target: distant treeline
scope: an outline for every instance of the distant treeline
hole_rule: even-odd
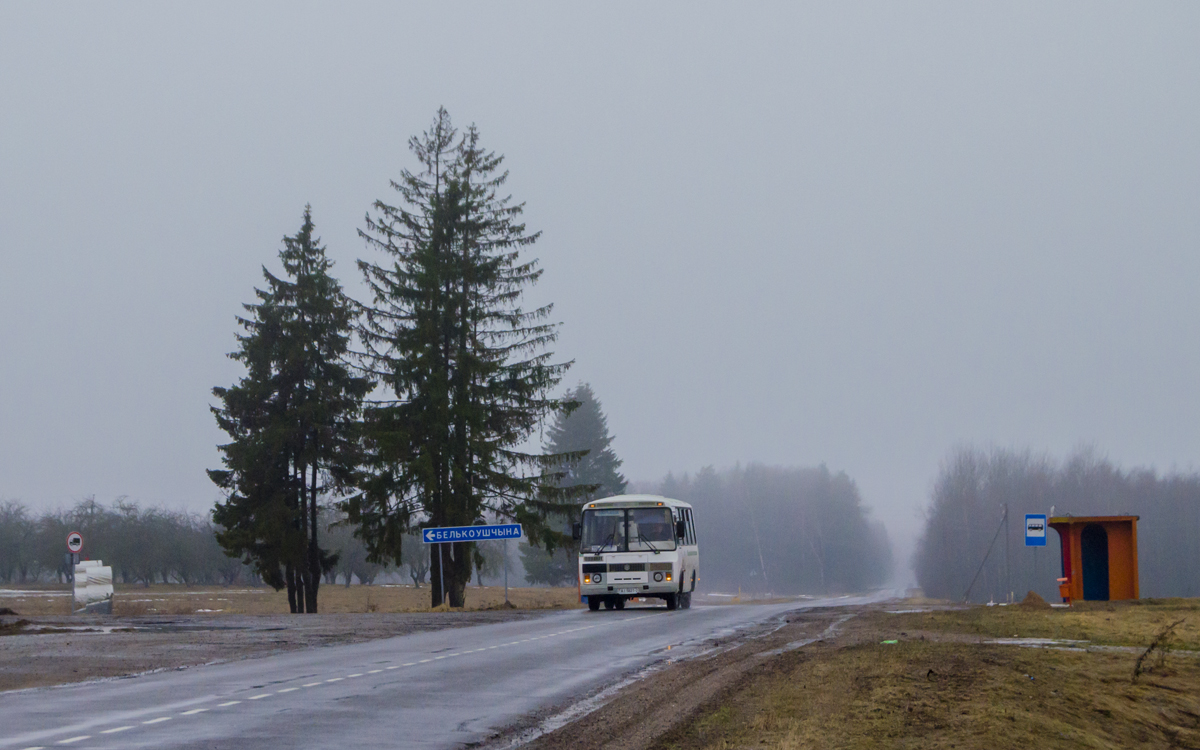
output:
[[[788,594],[824,594],[860,591],[886,583],[891,573],[892,557],[887,534],[881,522],[871,520],[854,482],[844,473],[832,473],[826,468],[778,468],[754,464],[719,472],[707,467],[694,476],[678,479],[668,474],[660,493],[693,504],[701,555],[701,588],[705,591],[745,592]]]
[[[35,514],[17,500],[0,503],[0,581],[7,583],[28,583],[66,580],[70,569],[65,562],[67,533],[79,531],[84,537],[83,559],[100,559],[113,566],[114,580],[124,583],[180,582],[188,584],[235,583],[246,579],[248,571],[239,560],[226,556],[216,541],[213,524],[199,515],[156,508],[145,508],[122,499],[108,506],[89,498],[64,511],[51,511]]]
[[[34,513],[20,501],[0,501],[0,584],[65,583],[69,570],[65,563],[67,533],[78,530],[85,539],[82,559],[100,559],[113,568],[114,578],[119,583],[149,585],[155,583],[262,585],[262,581],[247,564],[226,555],[214,535],[219,527],[202,515],[144,506],[120,498],[109,506],[88,497],[68,510]],[[405,563],[398,569],[367,561],[367,550],[344,521],[345,515],[324,507],[319,520],[329,548],[338,558],[324,576],[326,583],[357,581],[368,585],[386,573],[397,573],[404,580],[424,584],[429,571],[428,550],[414,534],[405,539]],[[502,574],[502,560],[494,562],[488,554],[485,561]],[[485,575],[493,571],[484,565]]]
[[[1061,575],[1059,536],[1050,529],[1045,549],[1024,547],[1024,514],[1034,513],[1081,516],[1100,515],[1139,515],[1138,534],[1140,592],[1143,597],[1200,596],[1200,474],[1161,475],[1147,468],[1124,471],[1090,451],[1080,451],[1061,464],[1044,455],[1006,450],[984,451],[969,447],[954,451],[941,468],[927,512],[926,525],[913,560],[917,581],[928,596],[961,600],[976,573],[1001,522],[1003,504],[1009,505],[1008,540],[1010,586],[1018,599],[1031,589],[1050,601],[1059,601],[1056,579]],[[974,602],[1005,598],[1005,538],[1002,530],[970,594]]]

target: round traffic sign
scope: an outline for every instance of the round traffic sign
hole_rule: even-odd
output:
[[[67,539],[67,546],[69,551],[73,553],[77,553],[81,551],[83,544],[83,537],[79,532],[73,531],[68,534]]]

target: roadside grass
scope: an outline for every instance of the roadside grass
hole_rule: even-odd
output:
[[[286,614],[289,610],[286,591],[277,592],[268,587],[237,587],[166,585],[141,586],[117,584],[115,588],[113,614],[127,616],[150,615],[230,614],[251,615]],[[319,592],[319,613],[369,613],[430,612],[430,589],[426,586],[377,584],[369,586],[322,585]],[[70,589],[65,586],[52,589],[22,589],[3,598],[3,604],[23,616],[66,615],[70,613]],[[565,609],[579,607],[577,588],[509,588],[509,600],[515,609]],[[467,586],[465,611],[505,609],[504,588]]]
[[[1200,747],[1200,657],[1175,652],[1153,660],[1153,670],[1132,681],[1136,653],[1031,648],[980,643],[978,636],[1056,637],[1054,616],[1067,616],[1064,637],[1086,635],[1120,645],[1146,647],[1167,620],[1174,622],[1194,610],[1196,602],[1188,600],[1139,606],[1089,607],[1074,611],[1026,611],[1015,606],[896,615],[875,611],[853,620],[837,643],[818,644],[774,657],[654,745],[659,750],[686,748],[717,750],[752,747],[785,750],[804,748],[1053,748]]]
[[[1172,623],[1183,620],[1174,630],[1172,647],[1200,651],[1200,599],[1146,599],[1120,602],[1080,602],[1069,608],[1036,609],[1020,605],[988,607],[975,606],[963,609],[890,615],[890,627],[898,631],[938,630],[996,638],[1044,638],[1082,640],[1101,645],[1145,647],[1161,629]]]

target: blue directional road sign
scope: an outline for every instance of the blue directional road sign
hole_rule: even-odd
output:
[[[424,529],[422,535],[423,542],[429,544],[466,541],[480,541],[494,539],[501,539],[520,538],[522,534],[521,524],[501,524],[499,525],[484,525],[453,527],[429,528]]]
[[[1047,516],[1043,514],[1027,514],[1025,517],[1025,545],[1035,547],[1042,546],[1046,546],[1046,536]]]

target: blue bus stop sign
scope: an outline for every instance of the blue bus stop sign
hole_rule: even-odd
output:
[[[1025,519],[1025,546],[1032,547],[1046,546],[1046,538],[1047,516],[1044,514],[1026,514]]]

